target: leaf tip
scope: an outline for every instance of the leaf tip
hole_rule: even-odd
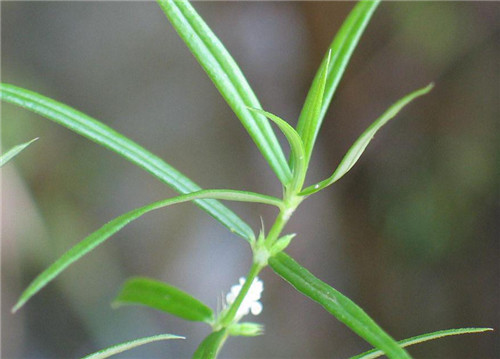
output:
[[[432,82],[430,83],[423,89],[425,92],[426,93],[430,92],[434,87],[435,86],[435,82]]]
[[[19,300],[14,306],[13,308],[12,306],[11,313],[14,314],[25,304],[25,301]]]

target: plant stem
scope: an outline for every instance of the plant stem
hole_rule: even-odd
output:
[[[265,268],[260,264],[254,262],[251,267],[249,272],[245,280],[245,282],[239,293],[237,297],[230,307],[228,311],[219,324],[223,327],[226,327],[232,323],[236,316],[238,310],[243,301],[247,294],[254,280],[262,269]]]
[[[284,227],[288,221],[289,218],[286,218],[286,214],[288,210],[289,209],[285,207],[283,210],[281,210],[275,221],[268,234],[265,240],[265,243],[268,249],[269,249],[272,244],[278,239]]]
[[[294,192],[293,194],[285,195],[283,202],[283,207],[280,212],[275,222],[271,228],[265,240],[265,244],[268,249],[277,241],[283,229],[289,220],[295,210],[304,198],[296,195]]]
[[[219,321],[214,325],[213,330],[216,331],[226,328],[234,322],[240,320],[237,317],[237,312],[243,302],[251,287],[254,280],[263,268],[267,267],[267,256],[265,260],[261,260],[254,249],[253,258],[253,263],[250,269],[243,285],[238,295],[227,311],[221,317]],[[262,243],[264,251],[269,252],[274,244],[279,238],[284,228],[294,211],[303,199],[302,197],[299,197],[294,194],[290,196],[285,195],[283,205],[277,217],[268,234]]]

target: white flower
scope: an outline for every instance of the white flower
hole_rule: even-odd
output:
[[[246,315],[250,312],[254,315],[257,315],[261,313],[263,308],[262,303],[259,302],[263,288],[263,282],[256,277],[253,282],[248,292],[240,306],[237,312],[236,316],[238,319]],[[226,302],[228,306],[232,305],[234,302],[245,282],[246,281],[244,277],[239,278],[239,284],[232,286],[230,292],[226,296]]]

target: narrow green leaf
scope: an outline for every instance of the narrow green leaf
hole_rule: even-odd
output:
[[[401,347],[406,347],[412,345],[421,343],[432,340],[455,335],[468,334],[484,332],[494,330],[491,328],[463,328],[459,329],[453,329],[438,331],[417,336],[407,339],[398,342]],[[350,358],[351,359],[372,359],[377,358],[385,354],[382,351],[375,349],[363,353]]]
[[[184,337],[168,334],[161,334],[163,335],[158,335],[147,337],[125,342],[120,344],[115,345],[86,356],[80,359],[101,359],[108,358],[112,356],[142,345],[150,343],[157,341],[173,339],[185,339]]]
[[[347,152],[334,172],[332,176],[322,181],[315,185],[309,187],[302,191],[300,195],[309,195],[319,191],[339,180],[342,177],[353,167],[367,147],[379,129],[398,114],[406,105],[418,97],[426,94],[433,88],[433,84],[431,84],[426,87],[413,92],[407,95],[395,103],[384,113],[364,131]]]
[[[19,106],[36,113],[65,127],[113,151],[142,168],[180,193],[189,193],[201,190],[199,186],[160,158],[111,128],[96,120],[66,105],[31,91],[7,84],[0,84],[0,99]],[[197,205],[206,211],[233,232],[248,240],[252,240],[256,237],[250,227],[228,208],[215,200],[196,201]]]
[[[290,169],[279,143],[273,131],[265,117],[250,113],[246,106],[261,108],[259,101],[236,63],[224,46],[188,1],[158,0],[160,6],[175,29],[206,72],[226,101],[238,117],[275,173],[283,184],[288,183],[291,177]]]
[[[203,303],[189,294],[177,288],[162,282],[148,278],[135,277],[130,279],[125,282],[120,292],[113,303],[113,307],[117,307],[125,305],[144,305],[176,316],[187,320],[205,322],[209,324],[213,322],[214,316],[212,309],[207,306]]]
[[[24,305],[27,301],[71,264],[96,247],[132,221],[151,211],[168,206],[198,199],[209,198],[214,198],[224,200],[265,203],[275,205],[282,204],[279,200],[266,196],[249,192],[226,190],[202,190],[199,191],[152,203],[126,213],[112,220],[84,239],[69,250],[38,276],[34,279],[28,287],[22,294],[20,298],[12,310],[14,312]]]
[[[221,330],[214,332],[209,335],[201,342],[196,351],[193,355],[192,359],[215,359],[219,351],[222,346],[228,335],[226,328]]]
[[[252,111],[264,115],[275,123],[280,129],[286,137],[290,145],[292,154],[293,164],[292,179],[290,184],[286,183],[294,193],[300,190],[304,182],[307,168],[306,167],[306,161],[303,142],[296,130],[285,121],[279,117],[266,111],[254,108],[248,108]]]
[[[1,167],[18,154],[22,151],[32,143],[38,139],[39,138],[35,138],[25,143],[15,146],[9,150],[5,153],[3,153],[0,157],[0,167]]]
[[[357,305],[348,298],[327,284],[317,278],[288,255],[282,252],[269,259],[269,264],[274,271],[299,291],[321,305],[330,313],[364,339],[375,347],[381,350],[391,359],[407,359],[411,358],[406,351],[399,346],[395,340],[391,337],[381,328]]]
[[[329,66],[331,58],[331,50],[329,50],[327,54],[326,62],[322,63],[319,70],[319,81],[314,82],[312,87],[310,90],[311,98],[301,123],[299,118],[298,128],[300,131],[300,135],[303,141],[305,150],[306,164],[308,164],[310,159],[315,140],[320,127],[320,123],[322,119],[321,112],[325,89]],[[291,160],[293,164],[293,159],[291,159]]]
[[[357,3],[344,22],[338,32],[328,49],[317,72],[307,96],[298,121],[297,130],[303,139],[306,146],[307,163],[308,162],[324,117],[353,52],[357,45],[360,38],[380,1],[366,1],[364,0]],[[321,111],[316,116],[316,107],[318,103],[317,95],[319,91],[323,86],[323,70],[327,67],[327,72],[326,83],[324,89],[324,95],[321,101]],[[328,60],[331,51],[331,61]]]

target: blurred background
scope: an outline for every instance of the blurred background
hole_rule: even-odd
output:
[[[322,127],[307,182],[311,184],[329,176],[353,141],[375,118],[400,97],[433,81],[436,85],[432,93],[415,101],[378,134],[354,169],[334,186],[304,202],[285,231],[299,233],[288,251],[304,266],[362,306],[384,328],[398,339],[441,329],[475,326],[500,327],[499,196],[500,5],[496,2],[386,2],[378,8],[351,61]],[[125,340],[160,333],[184,334],[188,340],[157,343],[123,354],[121,358],[188,358],[210,328],[137,306],[113,310],[109,305],[125,278],[141,274],[174,284],[216,309],[219,298],[250,268],[250,247],[191,203],[154,212],[133,223],[71,267],[13,316],[9,311],[22,291],[35,276],[73,245],[114,217],[149,202],[173,196],[174,192],[146,173],[116,155],[55,124],[29,112],[7,104],[2,106],[2,150],[35,137],[41,138],[2,170],[2,358],[75,358]],[[245,189],[281,196],[281,187],[248,135],[154,2],[1,2],[2,81],[31,89],[70,105],[106,123],[156,153],[205,188]],[[330,41],[355,3],[351,2],[195,2],[195,6],[236,59],[265,108],[295,124],[311,80]],[[219,358],[346,358],[370,347],[311,300],[298,293],[270,270],[265,270],[264,312],[254,320],[265,323],[266,335],[254,339],[229,339]],[[416,358],[500,358],[499,332],[443,339],[410,349]],[[228,204],[257,231],[261,216],[268,227],[277,212],[262,205]]]

